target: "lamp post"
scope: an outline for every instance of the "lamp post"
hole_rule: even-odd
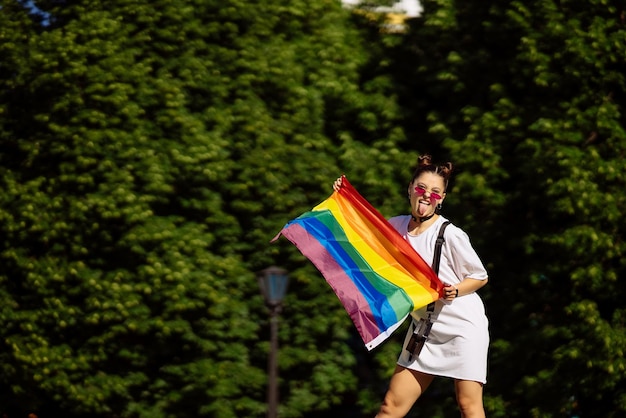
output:
[[[278,365],[277,361],[278,355],[278,316],[281,310],[283,299],[287,289],[288,280],[287,271],[274,265],[261,271],[258,278],[261,291],[264,297],[266,305],[270,310],[270,349],[268,361],[268,371],[269,377],[267,397],[268,405],[268,418],[278,418]]]

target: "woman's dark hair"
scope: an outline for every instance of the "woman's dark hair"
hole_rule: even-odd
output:
[[[444,179],[444,183],[447,190],[448,182],[452,172],[453,168],[453,164],[449,162],[439,165],[433,163],[431,155],[424,155],[418,157],[417,166],[413,173],[413,175],[411,179],[411,183],[424,172],[431,172],[438,175]]]

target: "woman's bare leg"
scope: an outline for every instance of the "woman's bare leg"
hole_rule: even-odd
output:
[[[457,400],[462,418],[485,418],[485,413],[483,403],[483,384],[475,381],[461,380],[455,380],[455,387]]]
[[[390,382],[389,388],[385,396],[379,412],[376,418],[401,418],[406,416],[415,402],[427,388],[433,380],[434,376],[408,369],[397,365]]]

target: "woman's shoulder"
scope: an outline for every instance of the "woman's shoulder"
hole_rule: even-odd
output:
[[[446,228],[445,232],[445,236],[458,237],[463,237],[463,238],[467,237],[467,233],[461,228],[453,223],[448,219],[441,216],[438,223],[440,228],[443,223],[448,222],[448,226]]]

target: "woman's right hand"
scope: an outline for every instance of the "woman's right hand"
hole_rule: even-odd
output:
[[[333,189],[338,192],[341,187],[342,187],[343,177],[338,177],[333,184]]]

